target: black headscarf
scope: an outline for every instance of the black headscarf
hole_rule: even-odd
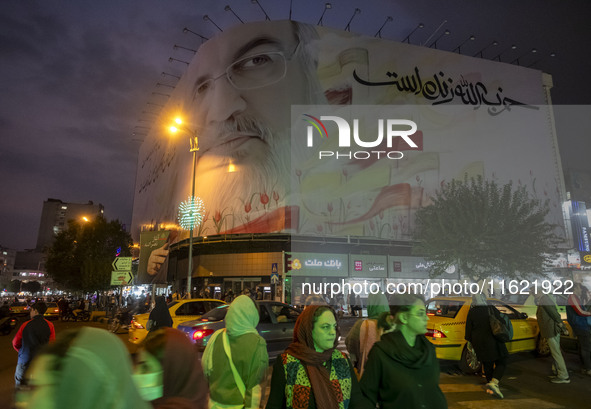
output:
[[[152,327],[151,325],[149,332],[154,331],[160,328],[169,327],[173,327],[173,321],[169,312],[168,307],[163,296],[157,296],[156,299],[155,306],[150,313],[149,318],[152,322]]]

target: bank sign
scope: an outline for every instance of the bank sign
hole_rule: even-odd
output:
[[[289,273],[293,276],[307,276],[330,277],[347,277],[349,268],[348,259],[348,255],[338,254],[306,253],[298,252],[292,252],[292,269]]]

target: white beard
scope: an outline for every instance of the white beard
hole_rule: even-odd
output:
[[[237,152],[232,158],[208,155],[199,158],[197,165],[196,180],[196,195],[203,200],[210,221],[218,211],[223,216],[232,215],[233,219],[228,219],[226,229],[244,224],[245,220],[244,216],[248,214],[253,215],[270,207],[274,208],[286,205],[285,200],[290,190],[291,156],[291,143],[289,134],[282,132],[264,141],[256,141],[250,145],[255,147],[249,151]],[[266,205],[262,203],[262,195],[267,197],[269,201]],[[234,167],[233,171],[229,171],[230,166]]]

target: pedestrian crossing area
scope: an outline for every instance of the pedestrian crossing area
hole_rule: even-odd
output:
[[[337,349],[345,353],[348,353],[347,350],[344,339],[344,337],[340,337],[337,347]]]
[[[551,409],[573,409],[546,400],[535,398],[510,398],[500,399],[487,395],[484,391],[481,385],[477,385],[453,383],[443,383],[439,385],[448,399],[448,409]],[[264,391],[261,408],[263,408],[268,397],[271,372],[269,371],[266,387]],[[449,398],[449,394],[454,394],[453,402]],[[465,395],[465,400],[462,399],[461,395]]]
[[[486,395],[481,385],[453,384],[440,384],[441,389],[448,399],[448,409],[480,409],[484,408],[489,409],[570,409],[565,406],[537,398],[510,398],[500,399]],[[450,402],[450,394],[455,394],[453,402]],[[464,401],[458,394],[466,396]]]
[[[484,380],[477,383],[470,383],[453,381],[465,375],[454,375],[442,374],[440,382],[440,387],[448,402],[448,409],[480,409],[484,408],[489,409],[574,409],[569,407],[542,399],[526,396],[518,390],[505,386],[500,389],[506,397],[503,400],[485,393],[484,385]],[[471,378],[475,380],[479,378]]]
[[[440,386],[448,401],[448,409],[556,409],[575,409],[542,399],[529,397],[525,397],[516,391],[519,396],[513,398],[509,389],[502,388],[503,393],[505,393],[505,399],[499,399],[486,394],[483,388],[483,383],[478,384],[452,383],[454,376],[446,375],[442,375]],[[263,399],[261,407],[263,409],[268,397],[270,383],[271,371],[270,369],[267,374],[267,381],[263,393]],[[344,343],[339,343],[338,349],[347,352]]]
[[[477,377],[471,377],[470,381],[466,383],[466,376],[458,371],[454,372],[452,371],[447,373],[442,372],[440,380],[440,387],[445,395],[448,402],[448,409],[566,409],[578,409],[553,402],[543,399],[527,396],[517,388],[512,388],[505,383],[501,390],[505,395],[505,399],[500,399],[485,393],[484,386],[484,380]],[[268,368],[266,385],[263,389],[263,398],[261,408],[263,408],[268,397],[272,368]],[[337,345],[337,349],[347,353],[344,337],[341,337]],[[508,381],[512,380],[509,376]]]
[[[545,401],[540,399],[533,398],[531,399],[514,399],[492,400],[485,401],[483,400],[464,401],[448,406],[448,409],[458,408],[459,409],[480,409],[484,408],[489,409],[567,409],[567,407],[555,404],[555,403]]]

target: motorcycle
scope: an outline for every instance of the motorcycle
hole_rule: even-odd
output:
[[[0,319],[0,333],[3,335],[8,335],[16,326],[17,322],[16,318],[12,317],[3,317],[5,318]]]
[[[91,315],[89,311],[77,309],[78,310],[69,310],[64,318],[64,320],[69,321],[89,321],[90,319],[90,315]]]
[[[114,318],[110,320],[108,326],[108,330],[116,334],[120,329],[129,330],[129,326],[131,325],[131,321],[133,316],[130,309],[126,308],[120,309],[117,312]]]

